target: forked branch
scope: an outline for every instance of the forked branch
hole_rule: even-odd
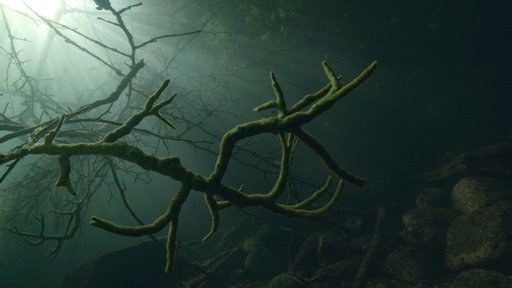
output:
[[[63,116],[53,130],[49,131],[44,142],[18,148],[5,155],[0,155],[0,160],[12,160],[31,154],[42,154],[59,155],[60,173],[58,184],[66,187],[72,192],[72,187],[69,181],[69,171],[73,155],[105,155],[131,162],[146,170],[156,172],[169,177],[179,182],[181,187],[170,201],[167,210],[151,224],[135,226],[123,226],[98,217],[93,217],[90,223],[94,226],[113,233],[134,237],[157,233],[169,225],[167,244],[167,260],[166,271],[170,271],[173,266],[177,245],[177,233],[180,211],[192,189],[205,194],[205,201],[211,213],[212,225],[204,240],[209,238],[216,232],[220,218],[220,210],[233,206],[244,207],[257,206],[274,213],[292,217],[310,219],[328,219],[327,213],[337,202],[342,193],[345,181],[363,187],[365,180],[344,170],[321,143],[302,127],[332,107],[337,102],[366,80],[376,68],[377,63],[373,62],[354,79],[345,85],[339,83],[340,78],[324,61],[323,65],[329,84],[315,93],[306,96],[288,109],[285,103],[284,96],[275,76],[271,72],[271,81],[277,98],[254,109],[258,111],[276,108],[276,115],[240,124],[225,133],[219,145],[219,151],[213,171],[209,176],[202,176],[184,167],[177,156],[159,157],[148,154],[139,148],[122,141],[123,137],[130,134],[143,119],[151,115],[155,116],[169,126],[174,127],[158,112],[164,107],[171,104],[175,94],[158,102],[170,81],[166,80],[154,94],[148,98],[143,109],[126,120],[121,126],[107,134],[95,143],[55,144],[54,138],[58,137],[59,132],[68,116]],[[223,184],[223,180],[238,143],[245,139],[269,133],[276,135],[281,146],[281,155],[278,176],[271,190],[252,193]],[[297,202],[284,204],[279,201],[287,186],[294,146],[297,139],[305,143],[321,160],[329,171],[340,180],[326,203],[318,203],[329,192],[333,179],[329,175],[324,185],[305,199]]]

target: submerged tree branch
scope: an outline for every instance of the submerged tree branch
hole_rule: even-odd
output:
[[[54,138],[58,137],[58,132],[64,121],[64,116],[54,129],[46,133],[45,138],[53,140],[23,146],[4,154],[0,154],[0,165],[28,155],[46,154],[59,156],[60,174],[57,185],[67,187],[70,192],[74,191],[71,185],[69,174],[73,156],[84,155],[99,155],[115,157],[135,164],[142,169],[159,173],[180,182],[181,188],[170,201],[167,211],[150,224],[135,226],[123,226],[95,216],[90,220],[92,225],[112,233],[134,237],[153,234],[162,230],[169,225],[167,244],[167,262],[166,271],[170,271],[173,266],[177,245],[177,231],[181,207],[192,190],[204,193],[206,202],[212,217],[212,227],[204,239],[210,238],[216,230],[219,222],[219,210],[232,206],[244,207],[257,206],[274,213],[292,217],[308,219],[328,219],[327,213],[337,202],[342,192],[345,180],[358,186],[363,186],[365,180],[343,170],[323,145],[301,127],[334,106],[333,105],[366,80],[377,67],[374,61],[354,79],[343,87],[337,84],[338,78],[324,62],[325,72],[331,83],[317,92],[305,97],[287,111],[284,102],[284,95],[273,73],[271,78],[276,94],[275,107],[277,111],[275,116],[265,118],[240,124],[225,133],[219,145],[219,151],[213,171],[209,176],[203,176],[187,169],[177,156],[158,157],[147,153],[135,146],[121,140],[129,135],[142,120],[151,115],[160,115],[159,110],[172,103],[175,94],[158,102],[170,81],[165,80],[152,96],[148,98],[143,109],[134,114],[121,125],[96,142],[90,143],[55,143]],[[242,140],[265,134],[275,134],[281,143],[281,155],[279,174],[272,188],[268,192],[252,194],[228,186],[222,183],[237,145]],[[321,196],[327,193],[332,181],[330,176],[325,184],[303,201],[284,204],[279,203],[280,197],[287,185],[290,162],[292,158],[295,137],[302,141],[314,151],[330,171],[340,179],[335,191],[326,203],[318,203]],[[93,107],[106,102],[94,102]],[[308,105],[300,104],[306,101]]]

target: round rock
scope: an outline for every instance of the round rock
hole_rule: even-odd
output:
[[[512,199],[512,186],[507,182],[498,179],[478,177],[467,177],[460,180],[454,187],[452,191],[452,202],[455,209],[463,213],[470,213],[476,210],[492,205],[497,202],[503,200],[508,200]]]
[[[503,261],[512,256],[512,204],[508,202],[502,202],[492,206],[478,210],[470,214],[464,214],[455,219],[450,226],[447,233],[447,243],[445,261],[448,268],[455,270]]]

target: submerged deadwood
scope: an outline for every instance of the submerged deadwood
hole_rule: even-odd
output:
[[[271,73],[271,83],[277,98],[257,107],[253,111],[276,109],[276,115],[237,125],[225,133],[221,140],[214,170],[209,176],[200,175],[185,168],[177,156],[159,157],[145,153],[139,148],[122,141],[121,138],[129,134],[145,117],[154,116],[169,126],[174,126],[160,114],[160,109],[172,103],[175,95],[159,100],[169,84],[169,80],[164,81],[157,91],[147,100],[143,110],[133,115],[122,125],[108,133],[97,142],[87,143],[56,144],[54,140],[70,115],[63,115],[54,125],[44,138],[45,141],[25,145],[0,156],[0,165],[32,154],[59,155],[60,173],[56,185],[62,186],[75,194],[69,175],[73,155],[100,155],[111,156],[131,162],[146,170],[159,173],[180,182],[181,187],[170,201],[166,212],[150,224],[137,226],[123,226],[98,217],[92,217],[90,224],[112,233],[128,236],[139,236],[148,235],[161,231],[169,225],[166,249],[167,253],[166,271],[172,270],[177,248],[177,235],[180,210],[192,190],[204,193],[206,203],[211,213],[212,222],[211,229],[203,240],[207,239],[215,233],[219,222],[220,210],[232,206],[244,207],[257,206],[275,213],[292,217],[310,219],[327,219],[327,212],[335,205],[341,194],[345,181],[361,187],[365,184],[365,180],[350,173],[342,168],[323,145],[302,127],[306,123],[313,121],[316,117],[328,110],[337,102],[366,80],[376,68],[377,62],[372,63],[350,82],[344,85],[339,82],[340,78],[324,61],[323,66],[329,83],[317,92],[305,96],[291,107],[287,107],[283,92],[274,73]],[[238,142],[244,139],[270,133],[276,135],[281,145],[281,156],[278,176],[271,190],[255,194],[244,193],[243,189],[231,187],[221,183]],[[334,177],[327,177],[325,184],[307,198],[299,202],[290,204],[281,204],[278,200],[286,188],[293,148],[296,141],[301,141],[315,152],[329,170],[339,180],[329,202],[318,205],[317,201],[330,190]]]

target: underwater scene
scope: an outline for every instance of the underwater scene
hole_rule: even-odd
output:
[[[205,0],[23,0],[0,0],[0,288],[184,288],[435,288],[512,288],[512,87],[510,77],[512,57],[512,1],[461,1]]]

